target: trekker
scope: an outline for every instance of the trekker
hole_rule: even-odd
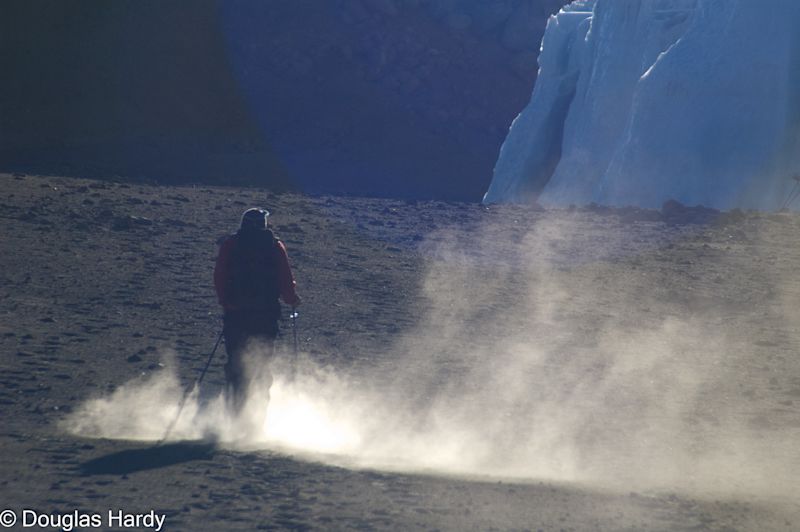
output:
[[[219,302],[224,309],[223,328],[227,357],[225,366],[226,388],[226,399],[235,412],[241,412],[248,393],[249,383],[259,376],[267,391],[273,379],[267,366],[274,351],[274,341],[278,333],[278,321],[281,315],[280,299],[294,307],[299,305],[301,300],[295,291],[295,283],[284,244],[274,236],[268,225],[269,211],[252,207],[243,213],[239,230],[225,239],[221,245],[214,272],[214,283]]]

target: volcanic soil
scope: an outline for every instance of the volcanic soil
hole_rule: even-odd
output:
[[[600,208],[546,210],[530,207],[309,196],[260,190],[201,186],[173,187],[41,176],[1,174],[0,372],[0,508],[55,513],[155,510],[166,515],[165,530],[800,530],[800,356],[800,217],[789,213],[715,212],[672,205],[662,211]],[[503,416],[514,418],[476,442],[489,458],[465,457],[465,467],[458,467],[458,454],[471,448],[470,429],[444,467],[406,455],[394,465],[390,453],[373,462],[266,445],[254,449],[204,442],[90,437],[73,432],[65,422],[90,399],[107,397],[125,383],[173,369],[187,386],[197,377],[220,330],[220,314],[211,282],[218,239],[234,230],[241,212],[255,204],[272,210],[272,226],[286,244],[303,301],[298,326],[301,357],[319,367],[363,380],[435,373],[441,398],[409,384],[404,404],[447,403],[446,394],[463,384]],[[574,470],[559,476],[547,463],[558,451],[527,452],[525,414],[547,401],[553,412],[547,427],[566,448],[579,451]],[[513,377],[515,391],[502,390],[502,364],[484,364],[488,356],[504,362],[511,337],[520,353],[533,344],[547,353]],[[211,395],[222,388],[224,353],[218,353],[202,386]],[[655,353],[640,374],[628,356],[638,344]],[[641,401],[649,401],[646,426],[632,427],[627,413],[642,415]],[[290,353],[291,335],[287,319],[282,320],[281,352]],[[664,459],[649,469],[647,448],[657,448]],[[496,395],[521,398],[520,404],[492,404]],[[659,356],[679,358],[680,373]],[[613,374],[601,393],[593,385]],[[583,378],[560,380],[562,371]],[[469,371],[475,363],[485,381]]]

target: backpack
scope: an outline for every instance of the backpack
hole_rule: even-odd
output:
[[[234,236],[235,240],[229,260],[228,277],[226,281],[226,299],[236,308],[246,310],[272,310],[276,306],[280,293],[278,278],[278,258],[277,241],[270,229],[257,231],[240,231]]]

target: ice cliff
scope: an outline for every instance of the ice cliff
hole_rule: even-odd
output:
[[[549,20],[542,43],[539,76],[530,102],[513,123],[500,152],[484,202],[539,202],[558,205],[591,203],[659,207],[666,199],[724,209],[740,207],[770,210],[780,206],[794,182],[789,177],[800,171],[800,4],[794,0],[598,0],[594,2],[573,2]]]

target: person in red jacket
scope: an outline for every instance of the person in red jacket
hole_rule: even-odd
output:
[[[249,384],[257,374],[265,387],[269,387],[272,380],[267,365],[273,353],[274,341],[278,333],[278,321],[281,315],[280,299],[293,307],[300,305],[300,299],[295,290],[295,283],[284,244],[274,236],[268,225],[269,212],[259,208],[250,208],[243,214],[239,230],[225,239],[221,244],[214,272],[214,283],[219,302],[224,311],[223,328],[227,357],[225,366],[226,386],[226,398],[235,411],[241,411],[248,393]]]

